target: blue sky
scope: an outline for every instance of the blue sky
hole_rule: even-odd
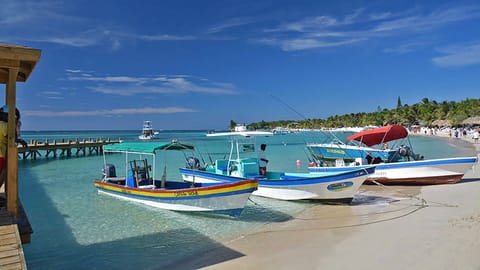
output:
[[[113,130],[141,129],[143,120],[152,120],[155,129],[226,129],[231,120],[241,123],[286,119],[323,118],[333,115],[375,111],[379,108],[395,108],[399,95],[403,104],[419,103],[423,97],[438,101],[459,101],[469,98],[479,98],[480,72],[480,3],[476,1],[252,1],[195,1],[135,1],[113,0],[91,1],[22,1],[0,0],[0,43],[17,44],[42,50],[41,59],[28,81],[17,85],[17,107],[21,110],[24,130]]]

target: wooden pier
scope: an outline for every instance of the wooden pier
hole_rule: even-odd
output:
[[[107,139],[97,139],[67,140],[63,139],[60,141],[54,140],[52,143],[45,139],[45,142],[33,141],[29,142],[27,147],[20,145],[18,147],[18,157],[25,160],[29,158],[35,160],[39,157],[42,157],[42,151],[45,158],[54,157],[52,158],[60,157],[83,156],[103,153],[103,145],[119,143],[119,139],[115,140]]]
[[[19,234],[16,224],[10,225],[0,226],[0,269],[27,269]]]
[[[30,237],[33,231],[21,204],[19,208],[19,216],[16,217],[7,211],[5,205],[5,196],[3,187],[0,187],[0,269],[27,269],[22,244],[26,244],[30,243]]]

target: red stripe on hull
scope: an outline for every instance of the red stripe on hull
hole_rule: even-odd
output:
[[[460,181],[464,174],[456,174],[452,175],[439,176],[427,177],[403,178],[392,179],[381,177],[377,178],[369,177],[363,184],[376,184],[371,180],[373,180],[384,185],[429,185],[448,184],[452,184],[456,183]]]

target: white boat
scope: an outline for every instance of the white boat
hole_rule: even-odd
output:
[[[344,202],[349,203],[369,174],[374,173],[374,167],[372,166],[350,171],[318,174],[304,173],[295,173],[271,171],[267,171],[266,175],[260,175],[259,168],[259,160],[255,151],[255,143],[252,141],[255,136],[272,136],[273,132],[261,131],[252,131],[245,130],[210,134],[206,135],[210,137],[215,136],[227,136],[231,137],[231,141],[230,154],[228,159],[217,159],[213,165],[210,165],[205,168],[201,168],[198,159],[191,157],[187,159],[187,167],[178,169],[186,182],[216,183],[220,182],[227,183],[232,183],[249,179],[257,179],[259,184],[258,190],[254,191],[253,195],[283,200],[295,200],[312,199],[333,202]]]
[[[404,127],[397,125],[394,125],[385,127],[363,131],[349,137],[352,140],[358,140],[365,143],[367,147],[361,147],[353,148],[352,152],[347,152],[345,146],[337,146],[337,148],[330,148],[336,150],[337,158],[334,163],[323,162],[323,161],[318,153],[319,145],[307,145],[315,161],[310,164],[309,169],[310,173],[322,173],[347,171],[370,166],[375,163],[376,168],[374,174],[369,175],[366,183],[376,182],[388,185],[420,185],[449,184],[459,182],[465,173],[475,165],[478,161],[478,157],[459,157],[436,159],[430,159],[424,160],[422,156],[414,155],[409,146],[402,145],[396,149],[369,151],[368,147],[400,139],[406,137],[408,133]]]
[[[317,144],[315,143],[307,144],[307,148],[315,160],[321,161],[330,165],[338,160],[342,160],[346,162],[352,162],[360,159],[377,158],[376,164],[383,161],[393,162],[414,159],[420,159],[420,156],[413,154],[409,146],[403,145],[402,151],[386,147],[388,142],[405,138],[408,136],[408,132],[403,126],[397,125],[391,125],[383,127],[365,130],[347,137],[347,144],[336,138],[330,143],[325,143]]]
[[[139,142],[121,143],[104,146],[104,153],[122,153],[126,155],[124,176],[117,176],[117,172],[113,164],[106,163],[106,158],[104,154],[104,171],[102,179],[93,181],[99,193],[110,195],[118,198],[143,204],[153,207],[175,211],[204,212],[209,212],[234,216],[241,214],[252,192],[257,189],[259,183],[255,180],[249,180],[232,183],[187,183],[180,180],[167,180],[166,167],[160,180],[155,177],[156,152],[162,150],[193,150],[193,145],[171,142]]]
[[[154,131],[152,125],[151,121],[144,121],[142,131],[142,133],[137,137],[141,140],[150,140],[156,138],[154,137],[160,133],[158,131]]]

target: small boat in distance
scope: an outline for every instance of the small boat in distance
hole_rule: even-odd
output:
[[[104,163],[102,179],[93,181],[99,192],[118,198],[143,204],[153,207],[174,211],[205,212],[236,216],[240,215],[248,201],[249,197],[258,187],[258,180],[252,180],[239,181],[234,183],[187,183],[180,180],[167,180],[166,171],[166,165],[163,171],[163,175],[158,179],[155,175],[155,170],[157,151],[193,151],[194,145],[180,143],[175,140],[171,142],[132,142],[104,145]],[[121,153],[126,155],[124,168],[118,172],[121,176],[117,176],[115,165],[106,163],[106,153]]]
[[[156,138],[154,137],[160,133],[158,131],[154,131],[152,125],[151,121],[144,121],[142,130],[142,134],[137,137],[141,140],[150,140]]]

